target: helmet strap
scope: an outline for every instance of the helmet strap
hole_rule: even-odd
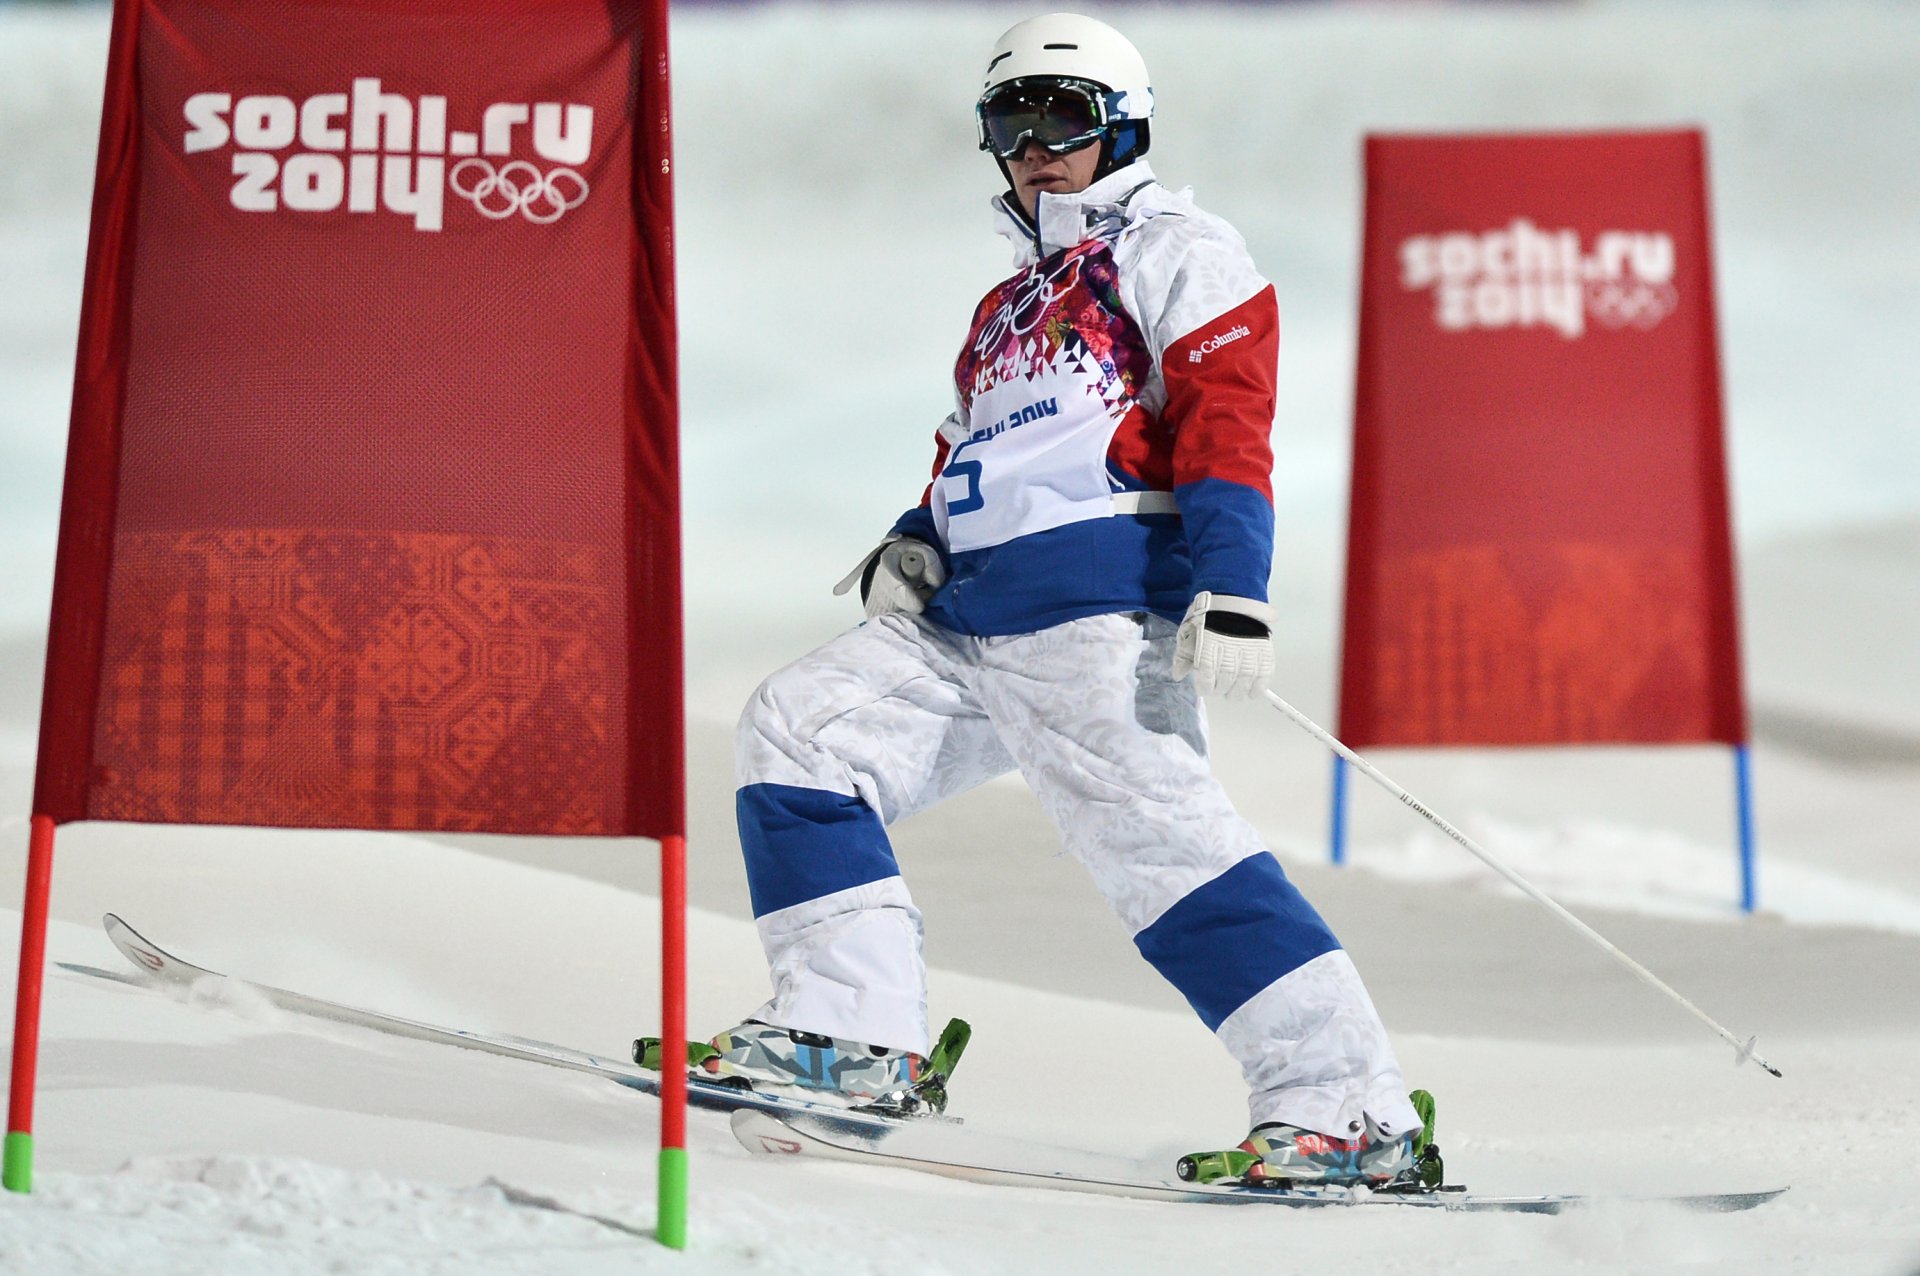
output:
[[[1035,237],[1037,242],[1038,232],[1037,220],[1033,217],[1029,216],[1019,196],[1017,185],[1013,177],[1007,160],[995,154],[994,158],[1007,184],[1008,190],[1007,205],[1016,217]]]

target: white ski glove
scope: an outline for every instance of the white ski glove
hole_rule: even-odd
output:
[[[945,570],[936,550],[924,542],[912,537],[890,536],[866,556],[832,589],[835,596],[847,594],[856,584],[860,585],[867,617],[871,618],[894,612],[922,613],[926,602],[945,580]]]
[[[1275,666],[1271,636],[1273,612],[1269,604],[1250,599],[1201,591],[1196,594],[1178,629],[1171,676],[1177,681],[1192,672],[1198,691],[1231,699],[1256,697],[1270,686]]]

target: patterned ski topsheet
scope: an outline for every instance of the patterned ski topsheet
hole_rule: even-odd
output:
[[[458,1047],[603,1077],[655,1097],[660,1091],[660,1075],[627,1063],[546,1042],[512,1036],[438,1026],[252,982],[195,965],[160,948],[112,913],[102,919],[108,937],[129,961],[152,980],[175,987],[191,987],[210,980],[244,988],[282,1010],[362,1027],[392,1035]],[[827,1104],[739,1089],[690,1077],[687,1086],[689,1106],[721,1111],[749,1109],[776,1114],[807,1115],[827,1129],[871,1136],[899,1124],[887,1118],[864,1114]],[[112,977],[111,973],[62,963],[62,967],[79,973]],[[929,1117],[915,1120],[957,1125],[957,1118]]]
[[[732,1116],[733,1133],[750,1152],[779,1156],[795,1156],[889,1166],[978,1183],[1171,1202],[1218,1205],[1272,1205],[1296,1208],[1393,1206],[1453,1211],[1555,1213],[1603,1198],[1578,1195],[1479,1196],[1459,1190],[1418,1193],[1363,1192],[1342,1188],[1300,1188],[1284,1190],[1238,1186],[1198,1186],[1131,1177],[1114,1158],[1086,1157],[1085,1169],[1057,1168],[1051,1170],[993,1163],[989,1158],[944,1159],[936,1155],[913,1155],[900,1145],[915,1142],[918,1131],[889,1132],[883,1140],[829,1128],[806,1116],[789,1116],[742,1110]],[[1734,1212],[1753,1208],[1786,1192],[1786,1188],[1749,1192],[1617,1199],[1677,1206],[1703,1212]],[[965,1141],[972,1145],[978,1138],[969,1132]]]

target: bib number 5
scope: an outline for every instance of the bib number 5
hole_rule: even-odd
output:
[[[948,517],[963,515],[980,509],[985,505],[980,485],[983,466],[979,460],[959,460],[959,454],[968,444],[962,444],[942,472],[942,482],[948,484],[944,489]],[[964,481],[965,493],[956,498],[953,484],[957,480]]]

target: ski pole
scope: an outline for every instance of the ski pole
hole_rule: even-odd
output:
[[[1273,691],[1267,690],[1264,695],[1282,712],[1377,783],[1542,906],[1634,973],[1638,978],[1678,1003],[1736,1049],[1736,1066],[1750,1060],[1778,1078],[1782,1073],[1754,1050],[1758,1035],[1742,1040],[1522,876],[1491,854]]]

